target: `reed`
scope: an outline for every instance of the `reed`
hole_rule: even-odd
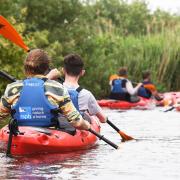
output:
[[[83,81],[84,85],[89,88],[95,93],[97,97],[102,97],[107,96],[109,92],[108,79],[110,75],[116,73],[120,66],[128,66],[129,78],[133,81],[137,82],[141,81],[141,74],[143,70],[150,70],[152,74],[152,80],[157,86],[159,91],[180,91],[180,75],[179,77],[180,67],[180,27],[172,30],[163,30],[162,32],[154,34],[150,34],[142,36],[129,36],[125,37],[117,36],[108,36],[110,35],[96,37],[92,42],[95,49],[91,50],[90,54],[86,50],[87,58],[87,70],[88,72],[86,77]]]

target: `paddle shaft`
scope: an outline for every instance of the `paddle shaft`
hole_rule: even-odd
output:
[[[0,76],[9,80],[13,82],[17,81],[15,80],[17,79],[3,71],[0,71]]]
[[[114,148],[117,149],[119,148],[119,146],[115,144],[106,138],[102,135],[91,129],[87,130],[96,136],[101,140],[101,139],[108,144]]]
[[[12,129],[10,128],[8,142],[7,147],[6,156],[11,157],[11,148],[13,135]]]
[[[108,119],[106,122],[114,129],[118,132],[121,130],[110,121]]]
[[[174,106],[164,111],[165,112],[167,112],[173,110],[175,107]]]

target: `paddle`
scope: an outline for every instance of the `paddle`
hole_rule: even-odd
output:
[[[177,103],[173,105],[173,106],[168,109],[163,112],[166,112],[171,111],[179,106],[180,103]]]
[[[127,135],[123,132],[109,120],[105,121],[115,130],[119,133],[122,139],[122,143],[123,142],[131,140],[134,140],[134,138],[130,136]]]
[[[4,37],[8,39],[12,42],[24,49],[25,51],[29,52],[30,50],[26,45],[21,37],[10,23],[1,15],[0,16],[0,34]]]
[[[10,23],[1,15],[0,16],[0,33],[1,35],[9,40],[22,48],[27,52],[31,51],[30,50],[24,42],[21,36],[20,35]],[[65,80],[61,77],[60,76],[57,80],[58,82],[63,83],[64,81]]]
[[[15,119],[11,119],[9,123],[9,135],[7,147],[6,156],[11,157],[12,157],[11,154],[11,148],[13,135],[16,136],[19,134],[21,134],[18,129],[18,125],[16,120]]]
[[[119,149],[119,146],[115,144],[106,138],[102,135],[91,129],[87,130],[96,136],[101,140],[101,139],[105,142],[111,146],[116,149]]]
[[[12,76],[1,70],[0,71],[0,76],[4,78],[13,82],[17,81],[15,80],[17,79]]]
[[[168,109],[163,112],[173,111],[172,110],[176,108],[173,106]]]

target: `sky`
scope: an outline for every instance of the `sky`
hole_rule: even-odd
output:
[[[157,9],[157,8],[167,11],[171,13],[175,13],[180,14],[180,0],[145,0],[148,4],[149,9],[153,11]],[[132,0],[128,0],[128,2],[134,1]]]

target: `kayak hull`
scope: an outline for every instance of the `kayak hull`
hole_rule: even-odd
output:
[[[97,141],[98,140],[96,136],[87,131],[81,130],[76,130],[76,134],[72,135],[68,133],[62,131],[43,128],[30,127],[20,126],[19,128],[20,134],[16,136],[13,136],[11,150],[11,154],[14,155],[27,155],[31,154],[48,153],[56,153],[67,152],[89,148],[95,145]],[[9,135],[9,130],[7,125],[0,130],[0,141],[2,141],[4,145],[4,149],[6,149]],[[92,121],[92,129],[96,131],[96,132],[100,132],[100,128],[99,124],[97,120],[93,118]]]
[[[162,101],[158,101],[156,102],[156,106],[173,106],[175,104],[176,100],[176,99],[180,98],[180,92],[167,92],[163,94],[164,97]]]
[[[136,103],[133,103],[125,101],[109,99],[103,99],[98,101],[98,104],[102,107],[106,107],[112,109],[148,109],[152,107],[152,105],[155,106],[170,106],[174,105],[178,98],[180,98],[180,92],[168,92],[163,94],[164,98],[163,100],[159,101],[158,101],[154,99],[149,99],[140,97],[140,101]]]
[[[125,101],[118,100],[108,99],[103,99],[98,101],[98,104],[102,107],[107,107],[111,109],[130,109],[134,108],[141,109],[147,109],[149,104],[151,103],[151,100],[149,99],[144,98],[140,97],[140,101],[136,103],[133,103]]]

